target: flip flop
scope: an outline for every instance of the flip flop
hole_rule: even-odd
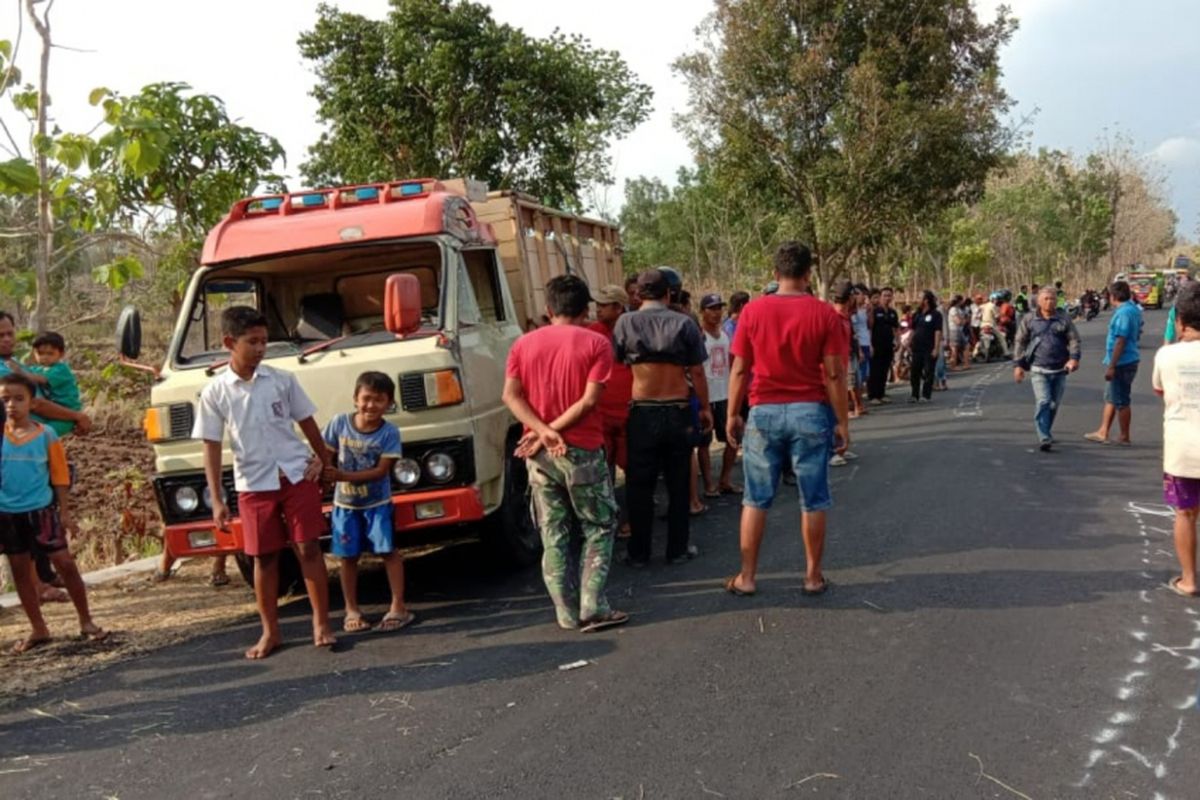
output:
[[[389,611],[381,620],[374,629],[378,632],[385,633],[398,631],[412,624],[416,619],[415,613],[411,612],[404,614],[397,614]]]
[[[110,632],[95,625],[95,629],[90,631],[85,630],[81,630],[79,638],[93,642],[101,642],[105,640],[109,637]]]
[[[1083,438],[1088,441],[1103,445],[1108,445],[1111,443],[1108,439],[1100,437],[1097,433],[1092,432],[1090,433],[1084,434]]]
[[[48,644],[52,641],[50,637],[35,639],[28,637],[14,643],[10,649],[10,652],[15,655],[21,655],[41,646]]]
[[[1196,597],[1200,596],[1200,591],[1196,591],[1188,592],[1180,588],[1178,584],[1182,581],[1182,576],[1176,576],[1169,581],[1165,586],[1178,595],[1184,597]]]
[[[755,595],[755,591],[746,591],[741,589],[736,586],[736,580],[738,576],[735,575],[727,579],[724,585],[725,591],[737,597],[749,597]]]
[[[721,498],[722,492],[718,490],[705,490],[703,493],[703,497],[707,499],[716,499]]]
[[[586,634],[600,631],[625,624],[629,621],[629,616],[627,613],[613,610],[589,620],[581,622],[580,631]]]
[[[819,588],[813,589],[806,587],[802,587],[802,594],[806,596],[816,596],[823,595],[830,588],[831,583],[827,578],[822,581],[822,583]]]
[[[701,508],[694,510],[689,510],[689,515],[693,517],[697,517],[702,515],[706,513],[709,509],[709,507],[705,505],[702,505]]]
[[[731,485],[719,487],[719,493],[722,495],[739,495],[743,494],[743,488],[736,486]]]
[[[355,633],[368,631],[372,629],[372,625],[360,614],[352,615],[345,615],[343,623],[343,631],[347,633]]]
[[[226,573],[215,573],[210,576],[209,583],[211,587],[220,587],[229,585],[230,579]]]

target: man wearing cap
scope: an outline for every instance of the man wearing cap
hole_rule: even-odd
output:
[[[694,558],[698,552],[689,542],[689,477],[691,473],[692,422],[689,398],[693,388],[700,403],[699,420],[702,434],[713,428],[704,365],[707,356],[700,327],[689,317],[668,308],[669,277],[656,268],[640,273],[637,288],[642,303],[638,311],[624,314],[617,320],[613,333],[617,360],[631,366],[633,381],[627,431],[626,493],[631,529],[626,563],[643,567],[650,561],[654,487],[661,471],[668,494],[668,523],[667,562],[678,563]]]
[[[741,490],[731,483],[731,474],[737,457],[737,446],[729,446],[725,431],[727,417],[729,372],[731,364],[730,339],[721,324],[725,304],[720,294],[705,294],[700,300],[701,323],[707,355],[704,367],[713,419],[713,430],[702,437],[698,450],[699,471],[703,479],[706,497],[714,498],[724,494],[740,494]],[[711,467],[710,449],[714,437],[725,445],[719,479],[714,483]]]
[[[606,385],[598,406],[602,421],[606,455],[611,473],[614,466],[619,466],[623,471],[627,469],[626,450],[626,427],[632,390],[632,374],[628,365],[618,361],[613,366],[609,381]],[[593,300],[596,305],[596,321],[589,325],[590,329],[604,336],[611,342],[615,325],[629,303],[629,296],[621,286],[608,285],[593,293]]]

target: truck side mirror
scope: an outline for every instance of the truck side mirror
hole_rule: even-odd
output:
[[[398,273],[388,276],[385,286],[384,307],[384,321],[386,329],[397,336],[406,336],[420,329],[422,309],[420,281],[416,276],[408,273]]]
[[[129,305],[124,308],[119,315],[116,328],[117,346],[119,353],[127,359],[137,359],[140,354],[142,338],[140,315],[136,307]]]

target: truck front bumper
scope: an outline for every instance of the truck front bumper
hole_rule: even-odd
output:
[[[456,525],[483,520],[485,510],[478,489],[470,486],[397,495],[392,497],[394,523],[397,544],[403,543],[406,533]],[[211,521],[198,521],[169,525],[165,528],[164,540],[167,550],[175,557],[207,556],[243,552],[243,533],[240,520],[235,518],[230,524],[228,530],[220,530],[214,527]],[[328,521],[332,506],[327,504],[322,508]]]

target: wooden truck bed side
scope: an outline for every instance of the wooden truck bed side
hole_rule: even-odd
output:
[[[499,252],[513,297],[518,319],[526,330],[538,324],[545,308],[544,286],[553,277],[568,273],[568,259],[570,270],[582,277],[593,290],[608,284],[622,285],[624,280],[619,232],[616,226],[600,221],[577,216],[543,206],[530,196],[511,191],[489,192],[486,201],[473,203],[478,219],[492,225],[498,241]]]

